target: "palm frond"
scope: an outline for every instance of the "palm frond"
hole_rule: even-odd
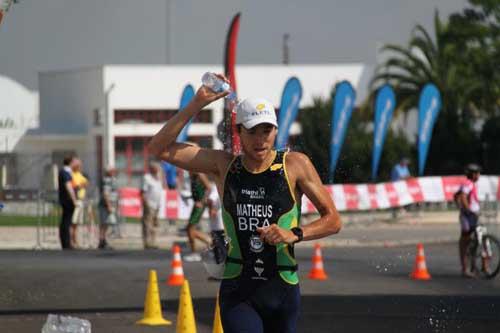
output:
[[[428,43],[424,38],[418,37],[413,37],[410,42],[409,45],[416,48],[420,50],[426,59],[431,68],[431,69],[435,69],[438,65],[437,61],[438,59],[433,49],[434,49],[434,45]]]
[[[405,59],[411,63],[415,68],[417,68],[425,73],[428,77],[432,77],[431,71],[429,67],[430,67],[428,63],[426,63],[416,56],[409,50],[399,46],[395,45],[387,45],[382,49],[386,50],[391,51],[399,55],[400,55],[400,57]]]
[[[379,73],[381,74],[376,74],[373,79],[375,83],[377,81],[382,81],[380,85],[381,85],[386,82],[394,84],[396,82],[400,83],[401,82],[419,87],[423,85],[423,84],[422,80],[415,79],[415,76],[410,76],[401,74],[393,73]],[[379,87],[378,85],[377,88]]]

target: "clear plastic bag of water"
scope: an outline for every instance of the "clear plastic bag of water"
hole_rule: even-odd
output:
[[[91,333],[91,323],[87,320],[69,316],[65,316],[52,314],[48,314],[47,320],[42,328],[41,333]]]
[[[207,249],[201,253],[202,262],[207,273],[213,278],[218,279],[222,279],[225,267],[225,262],[227,257],[227,253],[230,240],[230,237],[225,237],[223,232],[221,233],[212,232],[212,245]]]

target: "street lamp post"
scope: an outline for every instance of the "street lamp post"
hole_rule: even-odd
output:
[[[111,162],[110,153],[111,155],[111,149],[113,149],[111,134],[110,128],[113,124],[114,117],[113,113],[110,109],[109,100],[111,93],[115,87],[115,83],[112,83],[105,92],[104,119],[104,143],[103,147],[104,163],[105,167],[109,166]]]

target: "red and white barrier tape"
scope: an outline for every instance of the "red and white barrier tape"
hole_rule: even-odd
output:
[[[465,180],[464,176],[446,176],[442,177],[426,177],[412,178],[402,181],[372,184],[347,184],[325,185],[333,199],[339,211],[354,211],[398,207],[414,203],[427,202],[441,202],[452,201],[454,194]],[[160,218],[187,219],[192,205],[192,200],[183,200],[175,190],[166,190],[160,210]],[[120,188],[120,211],[123,216],[132,217],[140,217],[142,213],[140,190],[136,188]],[[478,182],[478,196],[481,201],[491,201],[500,200],[500,181],[498,176],[481,176]],[[312,213],[316,211],[313,205],[304,195],[302,201],[302,213]]]

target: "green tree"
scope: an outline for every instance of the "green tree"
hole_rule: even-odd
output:
[[[449,19],[448,30],[449,38],[455,41],[460,52],[456,53],[457,60],[462,64],[465,70],[463,75],[469,77],[476,77],[477,86],[474,90],[474,95],[471,101],[476,109],[478,115],[489,117],[498,115],[500,106],[500,1],[496,0],[470,0],[470,7],[465,8],[461,13],[452,14]]]
[[[476,118],[475,111],[480,103],[482,87],[481,78],[471,74],[470,66],[466,65],[459,55],[461,51],[461,45],[450,31],[449,25],[442,22],[436,10],[434,18],[435,35],[433,39],[423,26],[417,25],[414,30],[407,46],[387,45],[383,48],[383,52],[389,52],[390,56],[376,71],[372,83],[374,89],[386,82],[391,83],[395,89],[398,105],[396,113],[407,112],[418,107],[418,100],[421,90],[426,83],[432,82],[439,88],[442,98],[442,107],[433,132],[433,136],[430,146],[426,166],[426,174],[448,174],[461,172],[463,165],[476,159],[480,150],[478,135],[473,126]]]
[[[481,139],[482,157],[480,161],[483,167],[483,173],[488,174],[500,174],[500,159],[498,158],[498,154],[500,151],[500,115],[495,117],[491,117],[484,125],[481,135]]]
[[[334,183],[357,183],[370,181],[373,138],[372,122],[366,120],[357,108],[353,112],[351,120],[347,129],[346,136],[335,172]],[[329,176],[328,172],[329,166],[331,130],[332,100],[315,99],[313,106],[301,110],[299,116],[302,129],[302,133],[297,143],[297,149],[301,150],[310,157],[324,183],[328,182]],[[396,133],[389,129],[380,163],[379,170],[379,180],[389,180],[391,167],[403,156],[412,156],[411,145],[402,132]]]

